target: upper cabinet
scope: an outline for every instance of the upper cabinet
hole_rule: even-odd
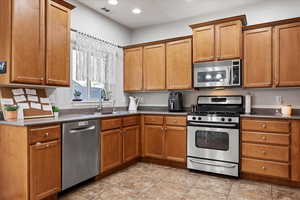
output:
[[[246,24],[246,18],[243,14],[243,16],[230,17],[225,19],[212,21],[199,24],[195,24],[190,26],[193,30],[193,63],[199,62],[212,61],[216,60],[237,59],[242,58],[242,26]]]
[[[46,85],[51,85],[70,86],[70,9],[67,8],[57,3],[52,1],[48,1],[47,10],[47,30],[46,41],[47,46],[46,57]]]
[[[1,78],[0,83],[4,84],[15,83],[44,85],[43,84],[63,86],[69,86],[70,73],[69,66],[69,56],[70,41],[69,36],[70,32],[69,21],[69,11],[75,7],[62,0],[14,0],[10,1],[1,1],[0,10],[0,18],[7,21],[0,20],[0,24],[4,31],[0,37],[1,41],[0,44],[3,48],[0,49],[0,60],[7,62],[7,68],[6,73],[0,75]],[[29,26],[31,30],[27,30]]]
[[[275,78],[275,86],[281,87],[300,86],[300,58],[299,54],[300,50],[300,22],[296,22],[298,23],[294,23],[276,26],[274,28],[274,56]]]
[[[154,42],[124,47],[124,91],[130,92],[131,91],[136,91],[147,90],[145,91],[191,89],[192,87],[192,40],[190,35],[185,37],[175,38]]]
[[[272,30],[271,26],[266,28],[263,28],[245,31],[244,34],[244,87],[250,88],[253,87],[272,87]]]
[[[244,87],[255,87],[259,88],[264,87],[296,87],[300,86],[300,70],[299,72],[300,59],[299,55],[300,49],[300,18],[293,18],[295,19],[290,19],[244,27]]]
[[[172,42],[168,42],[166,45],[166,71],[167,69],[166,76],[166,83],[167,89],[191,89],[192,87],[192,41],[189,37],[189,39],[186,39]]]
[[[127,49],[124,52],[124,91],[135,91],[142,90],[143,88],[143,50],[142,46],[137,48],[133,48]]]
[[[45,56],[44,58],[45,50],[45,0],[12,0],[11,3],[11,13],[12,18],[11,25],[11,31],[12,35],[11,42],[11,82],[19,83],[38,84],[43,84],[45,76]]]

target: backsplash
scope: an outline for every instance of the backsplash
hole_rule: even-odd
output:
[[[286,105],[288,104],[292,105],[293,108],[300,109],[300,88],[279,88],[257,89],[248,89],[235,88],[231,89],[220,90],[210,89],[205,89],[189,91],[183,91],[184,97],[184,106],[188,107],[192,104],[196,103],[197,96],[202,95],[241,95],[252,94],[252,107],[257,108],[277,108],[280,104],[276,101],[276,96],[282,96],[282,103]],[[141,106],[167,106],[168,92],[140,92],[138,93],[132,93],[129,95],[143,96],[142,103],[141,101]]]

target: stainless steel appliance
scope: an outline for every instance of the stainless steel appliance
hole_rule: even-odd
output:
[[[89,120],[88,121],[84,121],[65,123],[63,124],[62,147],[62,190],[69,188],[79,183],[89,179],[95,176],[99,173],[99,120]]]
[[[219,96],[215,97],[211,96],[199,96],[197,100],[197,110],[188,115],[188,127],[187,150],[187,165],[189,169],[197,170],[239,177],[239,154],[240,142],[239,144],[240,136],[239,125],[240,121],[239,116],[243,111],[243,96]]]
[[[241,86],[241,60],[228,60],[224,61],[208,62],[199,63],[195,63],[194,66],[194,88],[213,87],[236,87]]]
[[[182,112],[184,110],[183,107],[183,94],[180,92],[171,92],[169,93],[168,104],[168,110],[171,112]]]

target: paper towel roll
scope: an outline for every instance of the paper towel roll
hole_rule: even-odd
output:
[[[251,97],[252,99],[251,95],[246,95],[245,98],[245,112],[246,114],[250,114],[251,112]]]

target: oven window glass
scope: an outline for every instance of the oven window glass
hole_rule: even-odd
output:
[[[195,139],[196,147],[200,148],[227,151],[229,150],[229,134],[225,132],[206,131],[198,130],[197,132],[196,130]]]
[[[225,82],[226,78],[227,80],[226,74],[226,70],[221,70],[223,71],[218,71],[202,72],[198,72],[197,77],[199,83],[203,83],[218,82]]]

